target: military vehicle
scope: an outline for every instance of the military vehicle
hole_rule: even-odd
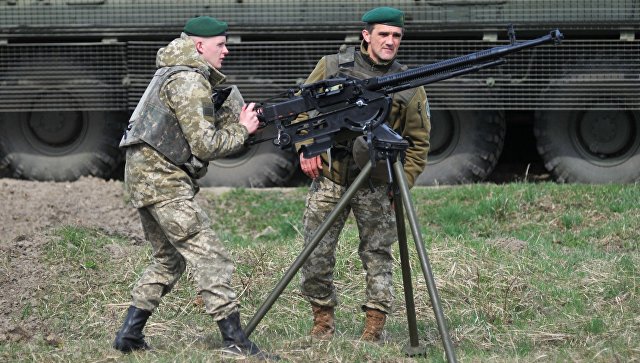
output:
[[[558,27],[566,37],[561,46],[543,46],[509,56],[506,65],[427,86],[433,126],[428,167],[417,182],[422,185],[467,183],[485,180],[501,160],[539,160],[558,182],[601,183],[630,183],[640,180],[640,41],[636,38],[640,27],[640,2],[636,0],[392,0],[385,1],[229,0],[145,1],[141,0],[0,0],[0,166],[14,176],[34,180],[73,180],[84,175],[111,177],[122,166],[122,153],[117,147],[122,130],[154,71],[156,51],[179,34],[184,23],[191,16],[210,15],[229,22],[229,54],[222,69],[231,84],[237,84],[248,102],[283,97],[283,92],[303,82],[321,56],[336,52],[342,44],[360,45],[361,15],[375,6],[394,6],[406,12],[406,30],[398,60],[411,67],[451,58],[509,42],[507,24],[514,24],[518,40],[539,37]],[[286,186],[297,169],[297,157],[289,150],[281,150],[266,142],[212,163],[202,185],[253,186]]]

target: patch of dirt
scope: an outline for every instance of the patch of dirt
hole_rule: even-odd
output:
[[[144,244],[143,235],[136,209],[126,203],[122,181],[108,181],[97,178],[83,178],[74,182],[39,182],[0,178],[0,342],[28,340],[37,332],[47,333],[47,323],[24,311],[26,302],[30,302],[34,308],[48,282],[65,271],[50,271],[47,266],[41,263],[44,251],[43,246],[53,238],[52,231],[63,226],[79,226],[98,229],[109,235],[118,235],[127,237],[136,245]],[[516,252],[522,250],[526,245],[521,241],[505,239],[492,242],[498,246]],[[119,244],[105,247],[111,250],[114,258],[121,258],[129,252]],[[223,193],[230,188],[206,188],[208,193]],[[202,192],[197,199],[202,199]]]
[[[64,225],[77,225],[101,229],[108,233],[115,233],[130,237],[141,236],[141,229],[136,210],[125,202],[122,181],[108,181],[96,178],[82,178],[74,182],[39,182],[9,179],[0,179],[0,200],[2,200],[2,209],[0,209],[0,234],[2,242],[10,241],[21,235],[28,235]]]
[[[119,235],[131,238],[134,243],[142,243],[143,235],[136,209],[125,202],[122,181],[107,181],[96,178],[83,178],[74,182],[39,182],[9,179],[0,179],[0,333],[0,343],[4,341],[17,341],[30,338],[35,331],[43,331],[42,322],[31,316],[17,324],[14,319],[21,316],[25,307],[24,301],[37,301],[36,296],[54,273],[41,263],[44,245],[51,240],[51,231],[62,226],[80,226],[98,229],[109,235]]]

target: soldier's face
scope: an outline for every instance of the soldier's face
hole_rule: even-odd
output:
[[[213,67],[217,69],[221,69],[223,61],[225,57],[229,52],[226,46],[226,36],[214,36],[216,37],[202,38],[198,38],[195,40],[196,46],[196,50],[202,55],[203,59],[207,62]]]
[[[368,44],[368,51],[372,60],[378,63],[391,61],[396,57],[403,33],[403,29],[399,27],[381,24],[375,24],[371,32],[367,31],[366,29],[362,31],[363,38]]]

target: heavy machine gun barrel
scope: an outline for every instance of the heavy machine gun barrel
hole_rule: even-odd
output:
[[[362,80],[348,77],[329,79],[301,86],[284,101],[262,107],[258,117],[262,123],[275,123],[278,134],[273,143],[281,147],[288,147],[301,142],[301,150],[306,158],[318,155],[339,142],[362,136],[368,144],[370,159],[336,205],[313,234],[301,253],[247,326],[245,332],[248,336],[264,316],[334,223],[343,212],[356,191],[364,185],[364,180],[370,176],[371,170],[377,161],[386,161],[389,185],[393,193],[399,244],[411,345],[406,351],[408,355],[420,354],[409,263],[403,212],[406,207],[407,215],[448,361],[453,363],[457,362],[424,244],[417,221],[401,159],[410,144],[384,122],[391,106],[391,93],[447,79],[504,63],[503,56],[549,42],[559,43],[563,36],[557,29],[544,37],[516,44],[512,28],[509,32],[511,44],[482,51],[386,76],[374,77]],[[298,120],[298,114],[309,112],[308,117]]]
[[[370,78],[363,81],[366,88],[370,90],[384,90],[388,87],[393,87],[406,82],[432,76],[443,72],[455,70],[463,67],[470,66],[497,59],[513,53],[544,44],[553,42],[556,45],[560,44],[563,39],[562,33],[557,29],[552,31],[548,35],[538,38],[521,42],[515,42],[515,38],[512,38],[512,43],[508,45],[500,46],[458,57],[419,67],[402,72],[388,75]]]
[[[563,39],[562,33],[557,29],[542,37],[516,43],[514,30],[509,28],[510,44],[496,47],[427,65],[388,75],[363,79],[344,77],[327,79],[288,90],[288,96],[286,100],[265,105],[260,108],[258,117],[262,127],[274,123],[278,134],[270,138],[250,141],[250,144],[271,140],[279,147],[286,148],[303,141],[313,139],[313,143],[304,147],[303,151],[307,157],[316,155],[329,148],[337,141],[355,137],[371,131],[384,122],[389,110],[391,99],[390,94],[459,76],[502,64],[507,61],[503,58],[510,54],[548,43],[560,44]],[[309,118],[299,122],[293,122],[302,113],[309,113]]]

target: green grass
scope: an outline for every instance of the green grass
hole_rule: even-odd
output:
[[[539,362],[574,361],[583,362],[640,361],[640,245],[640,187],[636,185],[563,185],[544,183],[540,184],[481,185],[413,189],[413,199],[458,360],[464,362],[491,361]],[[17,321],[41,320],[45,328],[30,340],[0,344],[0,361],[54,361],[199,362],[220,361],[217,325],[194,303],[195,290],[187,272],[152,317],[145,332],[155,351],[122,355],[109,347],[129,302],[129,290],[150,259],[150,247],[99,231],[64,226],[53,234],[41,259],[55,274],[30,301],[24,301]],[[336,278],[338,289],[337,334],[331,342],[315,342],[306,337],[311,325],[310,307],[298,293],[298,277],[291,282],[251,336],[262,348],[279,354],[285,361],[354,362],[411,360],[402,351],[409,341],[399,265],[395,271],[396,305],[386,327],[389,339],[386,344],[370,344],[358,341],[364,319],[360,309],[364,293],[364,277],[357,253],[358,238],[354,221],[348,220],[339,245]],[[236,261],[234,284],[242,302],[242,319],[246,324],[302,249],[302,215],[306,190],[302,188],[288,191],[258,191],[238,189],[222,195],[206,194],[205,207],[220,238],[225,242]],[[408,238],[420,342],[427,355],[414,361],[440,362],[445,360],[429,297],[412,239]]]

